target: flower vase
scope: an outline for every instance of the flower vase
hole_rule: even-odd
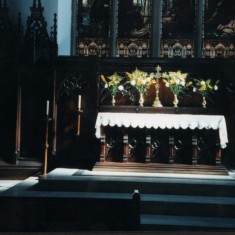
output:
[[[203,108],[206,108],[206,103],[207,105],[206,98],[204,95],[203,98],[202,104]]]
[[[144,101],[144,97],[143,93],[140,93],[139,101],[139,105],[143,107]]]
[[[112,99],[112,106],[115,106],[116,100],[115,101],[115,96],[113,94]]]
[[[162,105],[160,100],[159,97],[159,92],[160,84],[159,86],[159,81],[157,78],[156,85],[156,97],[154,102],[152,106],[155,107],[163,107],[163,105]]]
[[[174,107],[178,107],[178,101],[179,103],[178,99],[177,94],[174,94],[174,98],[173,103]]]

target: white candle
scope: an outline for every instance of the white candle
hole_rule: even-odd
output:
[[[81,95],[79,95],[78,98],[78,108],[80,111],[81,107]]]
[[[46,114],[48,117],[49,113],[49,100],[47,100],[46,105]]]

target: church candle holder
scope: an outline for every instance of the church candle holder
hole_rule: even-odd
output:
[[[78,115],[77,126],[77,131],[76,135],[79,136],[80,135],[80,131],[81,119],[81,115],[83,112],[84,111],[78,108],[77,111]]]
[[[46,121],[45,136],[45,141],[44,156],[44,166],[43,175],[46,175],[47,173],[48,157],[48,151],[49,147],[48,140],[48,134],[49,130],[48,129],[50,120],[51,122],[52,120],[53,119],[49,118],[48,113],[50,112],[47,112],[46,117]],[[49,110],[49,109],[50,108],[46,109]],[[49,108],[49,105],[48,106]]]
[[[78,115],[77,126],[77,131],[76,135],[79,136],[80,135],[80,131],[81,119],[81,115],[83,112],[83,110],[81,108],[82,96],[80,95],[78,95],[78,106],[77,111]]]

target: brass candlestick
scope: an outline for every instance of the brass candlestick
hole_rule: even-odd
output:
[[[48,129],[49,123],[52,119],[48,117],[48,113],[46,117],[46,122],[45,137],[45,143],[44,158],[44,166],[43,175],[46,175],[47,173],[48,156],[48,150],[49,146],[48,141]]]
[[[83,112],[81,109],[82,96],[80,95],[78,95],[78,107],[77,111],[78,113],[77,128],[77,133],[76,133],[79,137],[80,133],[80,129],[81,115]]]
[[[83,109],[82,111],[79,107],[77,111],[78,113],[77,127],[77,133],[75,134],[79,136],[80,134],[80,129],[81,117],[82,112],[83,114]]]
[[[160,100],[159,97],[159,87],[160,89],[159,79],[156,79],[156,85],[155,83],[156,91],[156,97],[154,102],[152,106],[155,107],[163,107],[163,105],[162,105]]]

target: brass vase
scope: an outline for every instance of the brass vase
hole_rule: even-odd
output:
[[[112,99],[111,103],[112,101],[112,106],[115,106],[116,100],[115,101],[115,96],[113,94]]]
[[[144,101],[144,97],[143,93],[140,93],[139,101],[139,105],[142,107],[143,107]]]
[[[207,105],[206,98],[205,96],[201,97],[203,98],[202,103],[202,107],[205,108],[206,108],[206,103]]]
[[[177,94],[174,94],[174,98],[173,103],[174,107],[178,107],[178,103],[179,103]]]

